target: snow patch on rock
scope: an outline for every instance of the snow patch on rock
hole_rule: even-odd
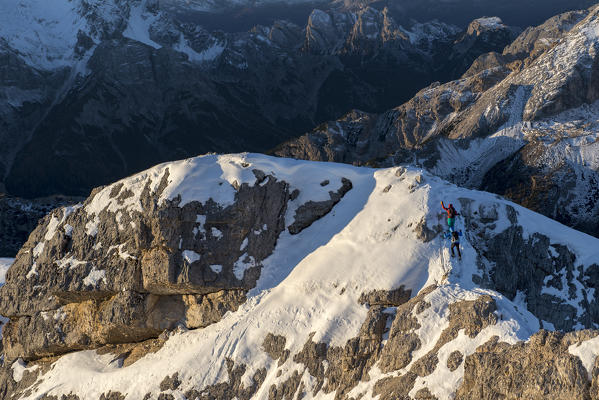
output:
[[[40,365],[37,365],[27,368],[25,362],[20,358],[19,358],[12,364],[11,368],[13,372],[13,378],[16,382],[20,382],[22,379],[25,372],[25,371],[29,371],[32,372],[38,369]]]
[[[583,365],[587,371],[589,380],[592,380],[592,372],[596,357],[599,355],[599,336],[594,338],[583,342],[578,344],[574,344],[568,347],[568,351],[569,353],[578,357],[582,361]]]
[[[223,237],[223,233],[218,229],[214,227],[211,228],[211,233],[214,238],[218,240],[222,239]]]
[[[27,273],[26,278],[29,279],[33,277],[38,275],[37,268],[37,264],[35,263],[34,262],[29,272]]]
[[[211,270],[217,274],[222,272],[223,266],[221,265],[210,265]]]
[[[71,256],[62,258],[62,259],[55,261],[55,264],[60,268],[67,268],[67,267],[71,269],[78,267],[78,266],[87,264],[87,262],[78,260],[72,255]]]
[[[16,259],[12,258],[0,258],[0,286],[4,284],[5,283],[5,279],[6,273],[14,261]]]
[[[201,255],[191,250],[186,250],[182,252],[182,256],[185,261],[189,264],[191,264],[201,259]]]
[[[96,270],[95,265],[86,277],[85,277],[83,281],[84,285],[89,286],[96,287],[99,281],[102,280],[106,285],[106,281],[105,270]]]
[[[238,280],[242,280],[244,276],[245,271],[248,269],[256,266],[255,260],[253,256],[249,256],[246,252],[240,256],[238,260],[234,263],[233,270],[234,274]]]
[[[37,245],[33,248],[32,253],[34,258],[37,258],[42,252],[44,248],[45,244],[45,242],[40,242],[36,244]]]

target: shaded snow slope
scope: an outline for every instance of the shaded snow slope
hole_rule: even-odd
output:
[[[13,262],[15,260],[12,258],[0,258],[0,285],[4,284],[5,280],[5,276],[7,271]]]
[[[486,327],[474,338],[461,334],[438,350],[439,365],[431,375],[416,380],[412,394],[425,387],[438,398],[450,398],[461,383],[464,366],[451,370],[447,367],[449,354],[458,349],[466,356],[495,335],[508,344],[525,340],[539,329],[539,320],[521,305],[492,290],[484,289],[473,283],[473,277],[479,273],[477,251],[470,243],[470,232],[464,232],[462,261],[450,257],[447,240],[439,233],[446,221],[439,204],[442,199],[460,206],[457,199],[466,199],[474,203],[499,210],[494,227],[498,233],[508,229],[514,224],[505,212],[507,205],[515,211],[518,223],[525,227],[525,234],[541,233],[551,238],[551,243],[566,246],[574,253],[583,270],[599,257],[599,241],[490,194],[460,188],[420,170],[399,168],[377,170],[330,163],[322,163],[273,158],[251,154],[208,156],[162,165],[122,181],[135,194],[124,204],[112,204],[100,194],[86,207],[89,214],[106,207],[136,207],[136,196],[146,184],[158,181],[167,167],[171,172],[164,198],[181,197],[182,201],[216,199],[225,204],[233,197],[233,183],[254,182],[250,171],[254,168],[267,172],[300,190],[298,204],[326,195],[328,188],[319,184],[325,180],[350,179],[354,186],[331,212],[298,234],[281,233],[273,254],[263,262],[261,277],[245,303],[235,313],[229,313],[219,322],[203,329],[173,332],[162,349],[126,367],[121,367],[111,354],[99,355],[94,351],[71,353],[59,359],[51,370],[42,375],[32,392],[21,398],[35,399],[44,394],[74,394],[86,399],[98,398],[109,391],[120,392],[128,399],[142,399],[146,393],[154,393],[148,398],[157,399],[163,377],[178,373],[180,386],[168,392],[180,400],[187,390],[228,381],[225,359],[247,367],[241,381],[248,387],[255,373],[265,368],[264,381],[252,398],[267,399],[270,388],[287,380],[299,366],[291,357],[278,366],[261,348],[268,333],[284,336],[289,354],[297,354],[309,340],[339,347],[358,335],[369,308],[358,303],[359,295],[372,290],[391,290],[403,285],[415,295],[429,287],[423,299],[432,306],[414,316],[421,325],[417,332],[422,345],[413,353],[412,362],[400,371],[407,371],[437,343],[443,329],[448,326],[450,305],[488,295],[497,303],[498,323]],[[369,372],[371,379],[355,386],[350,394],[366,399],[375,398],[372,389],[380,378],[397,376],[397,372],[384,373],[376,364]],[[315,381],[306,370],[301,377],[308,398],[333,398],[321,391],[314,395]],[[457,227],[464,229],[464,219],[460,216]],[[21,363],[12,370],[23,372]],[[585,355],[585,365],[593,361]]]
[[[24,59],[31,65],[42,68],[50,68],[71,65],[72,59],[77,39],[78,30],[88,31],[86,22],[78,13],[74,2],[60,1],[49,2],[42,0],[8,0],[0,3],[0,36],[12,49],[17,49]]]
[[[127,2],[109,1],[58,0],[50,2],[38,0],[7,0],[0,3],[0,42],[12,49],[30,66],[42,70],[53,70],[66,67],[76,67],[81,72],[96,46],[103,41],[122,36],[158,49],[162,46],[150,39],[150,29],[159,25],[161,14],[153,9],[153,0],[136,0]]]

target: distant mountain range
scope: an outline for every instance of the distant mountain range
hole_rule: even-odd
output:
[[[356,11],[314,10],[303,27],[283,20],[242,33],[209,32],[195,23],[183,22],[156,1],[102,2],[60,0],[51,4],[38,0],[3,2],[0,6],[0,67],[3,79],[0,85],[0,141],[0,180],[9,194],[31,197],[59,194],[86,195],[92,188],[162,161],[213,151],[265,151],[308,130],[320,122],[339,117],[353,107],[377,113],[409,99],[418,89],[436,80],[444,81],[461,75],[479,54],[501,49],[515,38],[517,31],[502,24],[472,27],[466,31],[441,22],[413,24],[408,29],[397,24],[387,10],[366,7]]]
[[[422,90],[408,102],[381,114],[354,111],[340,119],[323,124],[307,135],[280,146],[275,153],[282,156],[383,166],[407,163],[419,165],[458,184],[494,192],[582,231],[599,236],[599,126],[599,87],[596,80],[599,62],[595,49],[599,44],[599,7],[588,10],[570,12],[553,17],[540,26],[526,30],[500,53],[493,52],[480,56],[462,78],[445,84],[434,84]]]
[[[407,0],[190,0],[186,1],[172,0],[162,0],[161,6],[186,18],[202,18],[203,14],[208,17],[202,21],[219,23],[224,27],[234,28],[233,22],[242,28],[249,21],[262,24],[270,24],[274,17],[290,19],[297,23],[302,23],[309,10],[314,8],[356,11],[366,6],[370,6],[380,10],[387,7],[400,24],[409,26],[415,21],[429,21],[434,19],[464,27],[472,20],[485,15],[496,15],[511,25],[525,27],[538,24],[555,15],[567,11],[588,8],[594,4],[594,0],[505,0],[500,2],[491,0],[423,0],[419,1]]]
[[[562,13],[521,32],[493,15],[474,19],[465,29],[440,21],[404,24],[381,4],[334,3],[311,11],[305,24],[279,21],[243,32],[211,31],[181,18],[172,6],[155,1],[7,0],[0,4],[0,154],[3,182],[11,193],[34,197],[51,191],[77,193],[160,160],[210,150],[266,148],[285,138],[271,153],[210,154],[162,163],[92,190],[86,199],[60,196],[26,201],[0,192],[0,258],[0,276],[0,398],[56,400],[221,400],[394,400],[599,399],[599,17],[599,6]],[[444,208],[449,202],[459,210],[452,233]],[[300,137],[295,132],[322,119],[327,120]],[[467,3],[446,1],[438,9]],[[434,76],[442,80],[414,89]]]

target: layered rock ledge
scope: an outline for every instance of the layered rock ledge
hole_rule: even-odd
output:
[[[289,202],[299,202],[297,190],[292,197],[289,183],[247,165],[236,166],[245,171],[244,182],[223,179],[216,175],[184,183],[193,178],[180,173],[193,164],[203,162],[201,158],[162,166],[106,187],[96,189],[83,204],[54,210],[43,219],[19,252],[0,292],[0,314],[11,319],[2,332],[5,358],[30,360],[110,344],[137,342],[157,337],[164,331],[180,326],[191,329],[204,327],[220,320],[226,312],[235,310],[246,300],[246,292],[254,287],[260,276],[262,262],[272,253],[279,236],[287,228],[285,220]],[[289,232],[295,234],[332,210],[334,206],[352,187],[348,179],[342,178],[326,196],[331,200],[311,201],[296,205],[295,217],[289,225]],[[203,188],[211,185],[212,192],[204,197]]]

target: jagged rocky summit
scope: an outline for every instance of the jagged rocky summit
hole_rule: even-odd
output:
[[[489,53],[480,56],[460,79],[444,84],[434,84],[422,90],[406,103],[381,114],[352,111],[342,118],[322,125],[307,135],[284,144],[274,152],[279,155],[307,159],[385,166],[404,163],[420,166],[459,185],[495,192],[527,207],[575,228],[597,236],[599,217],[597,185],[599,168],[597,140],[598,94],[596,82],[599,8],[593,7],[587,10],[575,11],[555,16],[539,26],[528,28],[501,53]]]
[[[598,279],[598,240],[489,193],[460,188],[418,168],[373,169],[348,165],[275,158],[254,154],[204,156],[161,165],[92,192],[83,204],[57,209],[43,219],[18,254],[0,291],[0,313],[9,319],[3,327],[3,351],[0,392],[5,399],[293,399],[298,398],[459,399],[529,398],[598,399],[599,309],[595,295]],[[440,200],[452,201],[461,213],[457,225],[463,232],[461,261],[450,256]]]
[[[154,0],[109,1],[85,0],[47,2],[39,0],[5,0],[0,6],[0,70],[4,79],[0,87],[0,142],[0,189],[13,195],[30,198],[55,194],[86,195],[95,186],[111,182],[164,161],[210,152],[266,151],[324,121],[336,118],[354,106],[380,112],[406,99],[431,81],[455,78],[469,66],[460,64],[490,50],[499,50],[513,40],[512,28],[501,26],[485,35],[464,32],[454,26],[438,22],[418,24],[404,29],[387,12],[368,7],[355,10],[315,10],[302,26],[280,20],[269,26],[257,26],[247,32],[210,32],[194,21],[191,3],[179,2],[179,7],[189,7],[189,12],[171,13],[168,4]]]

